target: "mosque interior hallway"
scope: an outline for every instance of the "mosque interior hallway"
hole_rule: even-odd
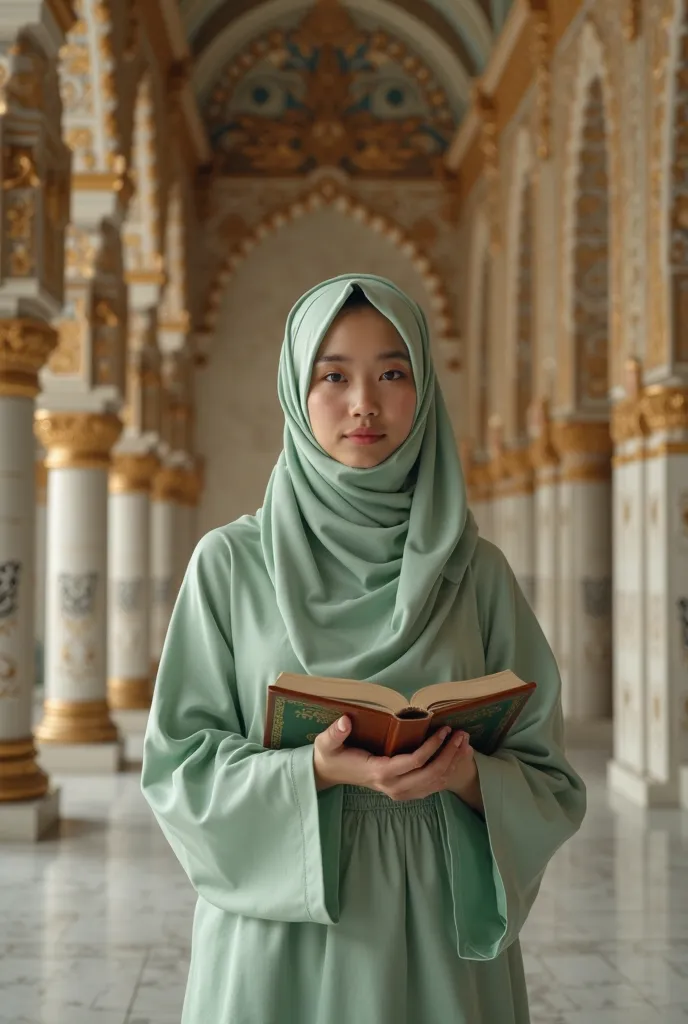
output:
[[[13,883],[0,886],[0,1024],[179,1024],[189,953],[194,893],[140,794],[137,770],[117,775],[58,778],[63,788],[63,814],[58,833],[37,844],[15,844],[2,850],[3,876]],[[606,789],[603,751],[578,751],[571,756],[589,786],[590,809],[581,832],[562,849],[548,869],[532,915],[522,935],[532,1012],[532,1024],[687,1024],[688,1013],[688,817],[677,809],[642,811],[610,795]]]

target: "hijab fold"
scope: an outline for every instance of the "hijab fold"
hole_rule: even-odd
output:
[[[315,286],[298,301],[289,314],[279,363],[278,391],[285,418],[284,447],[270,478],[262,509],[258,511],[263,555],[293,652],[308,674],[362,679],[394,677],[394,668],[412,645],[431,641],[452,603],[440,598],[442,583],[459,584],[475,548],[477,529],[467,505],[466,491],[452,428],[432,363],[428,326],[422,309],[389,281],[374,275],[341,276]],[[325,334],[356,285],[374,306],[395,326],[408,349],[417,392],[416,412],[411,432],[402,445],[380,465],[369,469],[351,468],[336,461],[318,444],[311,430],[307,403],[313,363]]]

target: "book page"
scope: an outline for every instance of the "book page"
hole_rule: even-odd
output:
[[[522,680],[509,669],[501,672],[470,680],[434,684],[420,689],[411,698],[409,703],[423,708],[430,708],[435,705],[465,700],[472,700],[482,697],[488,697],[524,685]]]
[[[307,676],[290,673],[280,673],[275,683],[275,687],[300,693],[313,697],[319,696],[365,706],[370,706],[393,713],[403,710],[409,703],[403,696],[392,689],[378,684],[347,679]]]

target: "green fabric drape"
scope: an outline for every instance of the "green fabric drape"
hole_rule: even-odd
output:
[[[360,679],[384,678],[413,643],[420,642],[431,621],[447,613],[436,597],[445,572],[458,582],[474,550],[478,530],[467,507],[466,491],[451,424],[432,364],[428,326],[421,308],[388,281],[369,275],[339,277],[317,286],[300,299],[289,314],[280,360],[278,390],[285,417],[284,448],[271,477],[259,517],[264,558],[275,589],[277,603],[295,653],[309,674],[336,675]],[[332,460],[316,441],[309,426],[307,399],[313,361],[325,334],[356,284],[372,304],[393,323],[408,348],[417,391],[416,415],[410,435],[391,457],[372,469],[353,469]]]

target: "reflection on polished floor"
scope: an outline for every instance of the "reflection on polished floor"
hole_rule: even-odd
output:
[[[63,836],[32,846],[4,846],[0,852],[0,1024],[179,1024],[188,952],[194,895],[139,794],[138,775],[132,773],[114,778],[63,779]],[[688,1024],[688,814],[677,811],[643,813],[625,804],[611,804],[603,786],[603,758],[588,752],[574,759],[590,785],[590,811],[583,829],[551,865],[523,940],[530,983],[533,1024]]]

